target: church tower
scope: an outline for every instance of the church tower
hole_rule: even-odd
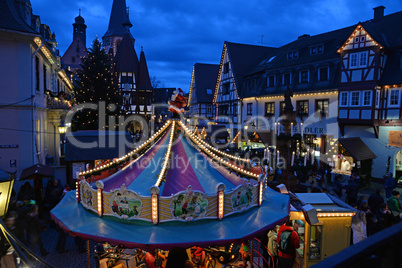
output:
[[[87,26],[85,24],[85,20],[84,20],[79,11],[79,17],[78,15],[75,19],[75,23],[73,25],[73,40],[74,40],[78,37],[80,38],[83,43],[84,47],[86,47],[86,30]]]
[[[79,10],[79,15],[75,18],[75,22],[73,24],[73,40],[72,42],[64,54],[62,58],[63,65],[66,67],[66,72],[73,76],[76,70],[80,68],[81,58],[85,56],[87,51],[86,48],[86,29],[87,27],[84,19],[81,15],[81,10]]]
[[[132,25],[129,19],[129,15],[125,0],[113,0],[113,3],[109,23],[108,29],[102,38],[103,44],[105,51],[109,52],[110,48],[114,49],[113,50],[113,55],[116,55],[117,50],[120,45],[121,41],[128,30],[131,39],[134,45],[135,40],[131,34],[129,29],[133,26]]]

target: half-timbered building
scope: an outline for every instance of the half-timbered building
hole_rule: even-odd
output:
[[[196,63],[193,67],[188,101],[189,113],[192,123],[192,125],[197,125],[201,119],[201,121],[209,121],[214,120],[215,114],[215,109],[212,103],[219,69],[219,65],[215,64],[210,64]]]
[[[213,103],[215,104],[216,114],[215,119],[217,123],[226,124],[228,128],[231,125],[241,125],[242,120],[241,109],[241,99],[243,96],[242,84],[244,75],[254,67],[266,53],[274,49],[270,47],[233,43],[225,41],[222,51],[218,77],[215,89]]]
[[[125,0],[114,0],[111,13],[108,30],[103,37],[103,47],[108,53],[114,56],[115,67],[119,78],[119,88],[121,92],[122,100],[121,110],[128,114],[135,114],[142,115],[146,120],[150,120],[154,112],[153,104],[154,96],[154,92],[149,75],[145,54],[142,47],[139,60],[134,46],[135,40],[130,31],[132,25],[129,19],[129,15],[127,11]]]
[[[398,178],[402,176],[402,154],[401,150],[402,144],[402,102],[401,98],[402,92],[402,34],[396,30],[398,25],[402,22],[402,11],[384,16],[384,6],[374,7],[374,18],[368,21],[359,23],[356,25],[338,51],[341,58],[341,67],[339,91],[339,111],[338,120],[341,132],[346,137],[361,137],[378,157],[373,161],[373,176],[381,177],[388,171],[393,172]]]

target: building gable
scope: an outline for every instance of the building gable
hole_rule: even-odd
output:
[[[381,49],[384,47],[375,40],[373,39],[369,33],[363,27],[360,22],[356,27],[352,34],[351,34],[347,40],[338,51],[338,53],[345,52],[348,50],[352,50],[366,48],[370,48],[377,47]]]

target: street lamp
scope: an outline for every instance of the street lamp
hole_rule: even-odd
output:
[[[65,136],[66,131],[67,133],[67,128],[68,128],[63,122],[62,124],[58,126],[58,128],[60,135],[60,140],[61,152],[61,156],[65,155],[64,154],[64,150]]]

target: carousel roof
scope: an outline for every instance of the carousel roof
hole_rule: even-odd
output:
[[[223,245],[232,242],[239,242],[243,239],[250,238],[285,220],[289,213],[289,197],[267,188],[262,190],[262,185],[266,185],[263,174],[259,174],[258,169],[249,170],[246,160],[223,153],[195,136],[179,121],[169,121],[156,133],[127,155],[89,171],[80,172],[78,199],[82,203],[78,203],[74,193],[69,193],[52,211],[53,218],[67,231],[75,235],[101,242],[106,241],[113,244],[122,244],[127,247],[156,248],[167,249],[176,246],[193,246]],[[159,215],[158,224],[154,226],[153,193],[159,194]],[[216,215],[219,202],[219,190],[224,192],[222,206],[222,216],[219,221]],[[105,207],[103,217],[96,215],[100,203]],[[110,176],[110,168],[120,169]],[[99,190],[102,189],[103,199],[99,200]],[[101,174],[108,174],[107,178]]]

